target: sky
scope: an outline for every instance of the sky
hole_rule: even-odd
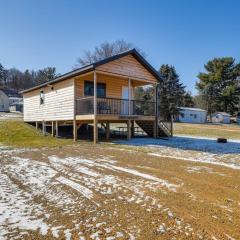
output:
[[[96,46],[106,41],[110,42],[121,39],[131,43],[146,53],[147,59],[158,71],[161,64],[169,64],[174,66],[187,90],[191,91],[195,96],[197,92],[195,88],[198,73],[204,70],[204,64],[215,57],[231,56],[240,62],[240,1],[236,0],[138,0],[83,0],[41,0],[37,1],[27,0],[0,0],[0,63],[7,68],[15,67],[21,70],[30,69],[36,70],[49,66],[57,67],[57,72],[62,74],[72,70],[76,63],[78,57],[82,56],[86,50],[92,50]]]

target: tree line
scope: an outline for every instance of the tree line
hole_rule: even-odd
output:
[[[48,67],[36,71],[32,70],[28,70],[28,69],[24,71],[23,72],[15,68],[7,69],[0,63],[0,87],[5,87],[19,91],[41,84],[48,81],[52,80],[58,76],[59,74],[56,73],[56,68],[54,67]]]
[[[211,60],[204,65],[205,71],[198,74],[196,83],[197,95],[193,97],[191,93],[187,91],[185,86],[181,82],[180,78],[174,66],[166,64],[161,65],[158,71],[161,78],[161,80],[158,85],[159,112],[167,118],[173,115],[177,115],[179,112],[179,107],[199,107],[207,110],[209,114],[211,114],[216,111],[223,111],[234,114],[239,110],[240,94],[240,63],[238,63],[231,57],[224,57],[222,58],[215,58]],[[51,80],[59,76],[55,67],[49,67],[35,71],[31,70],[21,71],[15,68],[5,69],[0,63],[0,87],[8,87],[19,91]],[[106,42],[96,47],[95,47],[93,51],[87,51],[77,60],[77,64],[73,68],[77,68],[103,59],[131,49],[135,46],[123,40],[119,40],[110,43]],[[136,98],[139,99],[150,100],[154,101],[154,89],[151,87],[139,87],[136,92]],[[142,55],[146,57],[146,54],[137,48],[137,49]]]

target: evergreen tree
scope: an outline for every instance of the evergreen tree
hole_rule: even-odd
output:
[[[180,82],[179,77],[174,67],[166,64],[161,66],[159,72],[161,76],[162,80],[160,81],[158,91],[158,95],[159,103],[158,103],[160,115],[161,116],[166,119],[170,119],[171,115],[175,115],[179,113],[179,108],[182,104],[183,102],[184,92],[184,88],[185,88]]]
[[[201,95],[206,103],[207,110],[209,114],[211,114],[216,111],[221,111],[228,112],[232,114],[236,111],[239,100],[239,95],[240,91],[239,91],[237,78],[240,72],[240,66],[235,64],[234,58],[229,57],[223,58],[216,58],[208,62],[205,66],[206,72],[198,75],[199,80],[196,85],[200,95]]]
[[[191,92],[185,92],[183,96],[183,102],[182,106],[185,107],[193,107],[195,106],[193,96],[192,98]]]
[[[3,67],[1,63],[0,64],[0,86],[4,86],[6,82],[7,72],[7,70]]]

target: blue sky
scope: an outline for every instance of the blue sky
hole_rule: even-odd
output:
[[[65,0],[43,0],[39,1],[21,0],[0,0],[1,5],[0,12],[1,29],[0,34],[0,61],[6,68],[15,67],[21,70],[42,68],[48,66],[55,66],[58,72],[63,73],[72,70],[77,58],[83,54],[85,50],[91,49],[105,41],[114,41],[118,39],[123,39],[142,49],[147,55],[147,60],[157,69],[163,64],[167,63],[175,66],[183,83],[195,94],[195,84],[198,72],[203,71],[203,64],[214,57],[233,56],[238,62],[240,58],[240,20],[239,16],[240,8],[240,1],[234,0],[191,0],[149,0],[145,1],[131,0],[112,1],[108,0],[95,1]]]

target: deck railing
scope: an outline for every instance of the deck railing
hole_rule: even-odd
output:
[[[113,98],[97,98],[97,114],[104,114],[121,115],[125,116],[126,115],[150,116],[154,116],[155,114],[155,102],[147,101],[136,100],[132,100]],[[92,97],[84,97],[86,98],[81,98],[76,100],[76,115],[83,115],[94,114],[94,98]]]

